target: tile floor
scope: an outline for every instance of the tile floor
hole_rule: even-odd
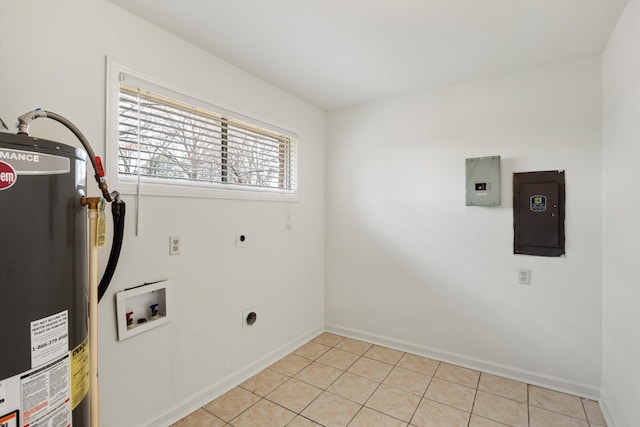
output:
[[[171,427],[268,427],[273,426],[308,427],[397,427],[606,427],[605,422],[597,402],[483,373],[329,333],[323,333],[253,377],[176,423]]]

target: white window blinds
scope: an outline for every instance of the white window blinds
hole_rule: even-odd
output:
[[[294,138],[241,121],[222,113],[211,111],[124,83],[120,83],[118,122],[119,139],[118,172],[121,177],[135,177],[146,181],[191,183],[200,186],[230,187],[291,193],[295,193],[295,142]]]

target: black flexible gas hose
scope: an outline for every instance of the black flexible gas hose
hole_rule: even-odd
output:
[[[62,124],[70,130],[80,141],[88,155],[89,159],[92,164],[95,174],[94,176],[104,197],[108,202],[112,202],[112,214],[114,225],[114,235],[109,259],[102,278],[98,287],[98,302],[102,298],[108,288],[116,268],[122,246],[124,233],[125,203],[121,200],[118,192],[116,191],[110,193],[106,181],[103,176],[104,172],[99,159],[95,154],[88,140],[76,126],[67,119],[60,115],[53,112],[37,109],[24,114],[18,118],[18,134],[28,135],[29,123],[35,119],[45,117],[56,121]]]
[[[49,118],[62,124],[70,130],[80,141],[88,155],[93,167],[95,174],[94,176],[104,197],[108,202],[112,202],[118,196],[117,192],[109,193],[106,182],[103,177],[104,173],[98,159],[89,142],[79,129],[70,121],[59,114],[40,109],[37,109],[24,114],[18,118],[18,134],[28,135],[29,123],[35,119],[44,117]]]
[[[112,208],[113,228],[113,239],[108,263],[98,287],[98,302],[100,301],[106,292],[113,276],[117,265],[121,250],[124,236],[125,212],[125,203],[121,201],[118,203],[113,203],[111,207]]]

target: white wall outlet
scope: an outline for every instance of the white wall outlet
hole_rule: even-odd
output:
[[[170,236],[169,256],[170,255],[180,255],[181,253],[181,236]]]
[[[248,239],[246,234],[244,233],[236,233],[236,237],[235,242],[236,248],[247,248],[248,246]]]
[[[521,284],[530,285],[531,283],[531,270],[529,269],[519,269],[519,278],[518,283]]]

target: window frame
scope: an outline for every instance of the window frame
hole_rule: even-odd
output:
[[[110,187],[125,195],[164,196],[168,197],[211,198],[298,202],[299,192],[298,177],[299,141],[297,133],[282,128],[222,107],[175,85],[161,81],[154,77],[107,57],[107,82],[106,95],[107,101],[106,116],[106,142],[105,153],[107,173]],[[128,85],[140,86],[164,96],[247,123],[251,125],[292,138],[292,154],[294,158],[291,165],[292,190],[281,190],[273,188],[247,187],[239,185],[219,183],[207,183],[187,181],[156,182],[142,178],[120,176],[118,167],[119,157],[119,100],[122,75]]]

